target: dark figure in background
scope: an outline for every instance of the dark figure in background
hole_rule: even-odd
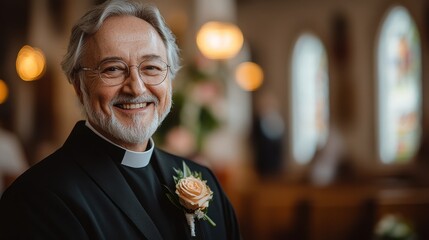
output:
[[[173,176],[178,175],[173,169],[182,169],[182,162],[186,163],[191,171],[200,172],[205,183],[213,194],[208,206],[202,206],[216,226],[202,219],[195,219],[195,239],[240,239],[239,231],[233,208],[211,170],[188,160],[167,153],[156,148],[151,137],[170,110],[172,102],[172,81],[179,67],[178,49],[174,38],[156,7],[129,1],[119,0],[107,2],[91,10],[79,20],[73,29],[67,53],[62,63],[62,67],[73,86],[86,114],[86,121],[79,121],[62,147],[24,173],[4,193],[0,202],[0,239],[192,239],[186,211],[175,206],[167,197],[164,186],[173,191],[177,188]]]
[[[283,152],[285,128],[284,122],[279,111],[277,102],[273,95],[267,93],[260,96],[257,100],[255,107],[255,112],[253,120],[252,137],[253,150],[255,153],[255,164],[256,172],[263,178],[270,177],[274,177],[281,173],[283,165],[282,166],[283,158]]]

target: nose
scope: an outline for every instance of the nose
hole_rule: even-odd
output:
[[[136,66],[130,66],[130,72],[127,80],[124,86],[124,90],[135,96],[137,96],[141,95],[147,90],[146,86],[140,76],[136,68],[134,71],[134,67]]]

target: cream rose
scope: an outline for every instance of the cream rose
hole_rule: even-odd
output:
[[[187,210],[194,211],[199,209],[203,210],[208,207],[209,203],[213,196],[213,192],[210,189],[205,182],[193,176],[190,176],[179,180],[176,185],[176,193],[179,197],[180,204],[186,208]]]

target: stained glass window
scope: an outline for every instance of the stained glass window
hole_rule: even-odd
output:
[[[291,90],[292,102],[292,150],[294,159],[299,163],[308,163],[314,156],[316,150],[324,146],[326,142],[328,134],[329,104],[329,92],[327,62],[327,58],[325,49],[321,41],[315,35],[306,32],[299,37],[294,47],[292,58],[292,86]]]
[[[401,6],[397,6],[391,9],[383,23],[379,36],[377,57],[378,67],[378,107],[379,155],[382,162],[386,163],[409,162],[415,155],[419,147],[421,134],[421,104],[422,100],[421,91],[421,82],[422,74],[420,41],[418,31],[414,22],[407,10]]]

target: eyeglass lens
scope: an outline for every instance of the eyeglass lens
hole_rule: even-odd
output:
[[[110,61],[105,61],[101,63],[98,69],[100,77],[106,84],[110,85],[114,85],[121,84],[129,76],[130,72],[130,68],[125,62],[118,60],[114,60]],[[161,83],[166,78],[168,65],[160,60],[146,60],[137,65],[139,75],[143,82],[150,85],[156,85]],[[134,65],[130,66],[133,67]]]

